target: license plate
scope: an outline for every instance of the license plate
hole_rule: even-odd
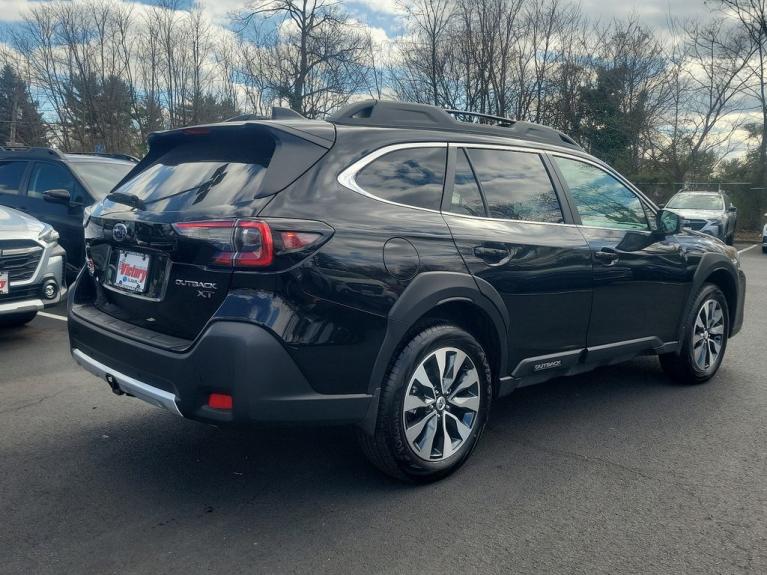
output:
[[[9,293],[9,279],[8,272],[0,272],[0,295],[4,295]]]
[[[150,257],[145,254],[120,250],[118,258],[117,271],[114,282],[114,286],[124,290],[136,293],[142,293],[146,290],[150,261]]]

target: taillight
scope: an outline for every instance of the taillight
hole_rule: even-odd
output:
[[[250,221],[246,220],[238,222],[235,233],[235,243],[237,251],[234,257],[234,266],[239,267],[264,267],[272,264],[274,256],[272,233],[268,224],[263,221]]]
[[[249,269],[258,268],[270,268],[285,269],[321,245],[325,239],[331,235],[333,229],[320,222],[297,220],[282,220],[270,222],[264,220],[248,219],[238,220],[213,220],[173,223],[174,230],[183,237],[200,241],[212,248],[212,253],[207,261],[212,265]]]

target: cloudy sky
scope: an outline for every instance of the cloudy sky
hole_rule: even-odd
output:
[[[609,20],[614,17],[624,17],[633,13],[648,25],[664,27],[669,15],[679,18],[690,18],[709,12],[705,0],[627,0],[581,0],[580,4],[584,13],[593,19]],[[395,36],[401,31],[402,21],[396,0],[342,0],[343,5],[356,19],[384,32],[390,37]],[[246,0],[201,0],[200,3],[214,22],[225,25],[229,13],[242,8],[247,4]],[[0,0],[0,22],[13,22],[20,18],[25,8],[43,0]],[[152,4],[155,0],[133,0],[137,3]],[[181,0],[182,4],[190,5],[193,0]]]

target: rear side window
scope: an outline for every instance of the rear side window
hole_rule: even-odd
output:
[[[134,195],[143,200],[149,211],[180,211],[191,208],[201,208],[235,203],[253,198],[259,190],[274,152],[274,141],[268,137],[253,138],[237,137],[213,133],[205,135],[191,136],[161,154],[148,166],[118,188],[119,192]]]
[[[375,160],[360,170],[355,177],[356,183],[366,192],[385,200],[411,206],[439,210],[442,197],[446,160],[446,148],[408,148],[388,153]]]
[[[484,205],[478,185],[472,168],[467,158],[464,150],[458,149],[456,155],[456,164],[453,189],[449,209],[450,212],[474,216],[485,216],[486,214]]]
[[[10,161],[0,161],[0,194],[18,195],[23,175],[28,162],[12,160]]]
[[[467,150],[486,201],[489,217],[495,218],[537,222],[558,223],[563,221],[562,211],[552,183],[541,158],[538,154],[503,150],[477,149]]]

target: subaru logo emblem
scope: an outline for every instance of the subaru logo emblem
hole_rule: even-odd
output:
[[[128,229],[126,225],[122,223],[118,223],[113,227],[113,231],[112,233],[114,240],[120,242],[124,240],[128,235]]]

